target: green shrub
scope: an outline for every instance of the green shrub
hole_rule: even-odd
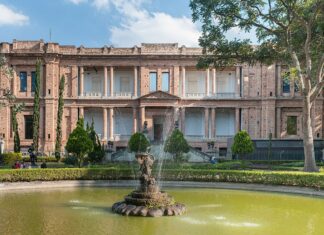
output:
[[[241,154],[248,154],[253,152],[254,150],[254,146],[252,141],[247,131],[243,130],[241,131],[239,131],[234,137],[234,142],[231,148],[232,152],[232,153],[240,155]]]
[[[42,161],[51,162],[57,162],[57,159],[55,157],[49,156],[38,156],[37,158],[37,162],[44,162]],[[30,162],[30,157],[28,156],[24,156],[23,155],[22,160],[26,162]]]
[[[68,156],[64,158],[63,161],[66,165],[71,165],[76,166],[78,164],[78,160],[77,157],[73,156]]]
[[[229,170],[242,169],[246,169],[251,168],[252,164],[250,162],[244,161],[228,161],[230,162],[225,162],[216,164],[215,168],[218,169],[225,169]]]
[[[186,157],[184,154],[189,152],[189,146],[183,134],[179,129],[175,129],[165,142],[164,151],[169,153],[173,155],[173,158],[175,162],[182,162],[188,159]]]
[[[93,150],[93,144],[91,140],[88,135],[87,131],[84,129],[83,118],[80,118],[76,127],[69,136],[66,146],[66,150],[70,153],[77,157],[78,161],[78,166],[81,167],[85,158],[87,154]]]
[[[17,161],[21,161],[22,159],[22,155],[19,151],[19,153],[11,152],[7,152],[9,153],[4,153],[0,156],[0,160],[1,164],[6,165],[12,165]]]
[[[146,152],[147,149],[150,145],[149,141],[147,139],[143,133],[137,132],[131,136],[129,141],[128,143],[128,147],[129,151],[137,153],[138,152]]]

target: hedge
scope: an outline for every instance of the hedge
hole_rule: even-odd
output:
[[[220,170],[203,170],[189,169],[179,170],[170,169],[162,171],[162,180],[175,181],[190,181],[213,182],[255,183],[262,184],[310,187],[318,189],[324,188],[324,173],[287,172],[255,171]],[[45,181],[68,180],[127,180],[136,178],[132,169],[118,169],[111,167],[113,168],[70,168],[48,169],[20,169],[0,170],[0,182],[34,181]]]

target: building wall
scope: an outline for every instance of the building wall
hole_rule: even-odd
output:
[[[175,120],[179,120],[179,128],[188,135],[197,135],[202,137],[188,140],[192,145],[207,151],[207,142],[213,141],[218,148],[226,147],[226,139],[217,137],[218,133],[225,133],[225,129],[230,126],[229,135],[233,134],[240,129],[246,129],[254,139],[267,138],[271,132],[274,138],[301,138],[302,134],[302,101],[299,92],[295,92],[292,81],[289,94],[283,94],[281,75],[285,69],[282,65],[240,64],[226,68],[212,68],[197,71],[195,65],[202,52],[200,48],[192,48],[180,47],[176,44],[143,44],[139,47],[129,48],[89,48],[70,46],[62,46],[56,43],[46,43],[42,41],[13,41],[13,43],[0,43],[0,50],[8,59],[8,65],[14,69],[14,78],[9,80],[0,72],[0,88],[10,88],[17,97],[17,102],[24,102],[26,106],[25,110],[17,115],[22,145],[28,147],[32,141],[24,139],[24,115],[32,115],[33,97],[31,90],[31,72],[35,71],[36,60],[41,59],[43,65],[41,69],[41,107],[40,150],[50,154],[54,150],[57,115],[59,78],[64,74],[65,80],[64,101],[65,105],[62,122],[63,135],[62,139],[65,144],[79,117],[83,115],[88,122],[94,117],[96,130],[101,136],[103,142],[110,140],[114,141],[114,148],[127,145],[127,137],[134,132],[143,130],[144,121],[147,121],[148,135],[154,141],[154,125],[163,120],[163,133],[164,139],[173,128]],[[10,104],[0,110],[0,134],[4,139],[8,150],[13,150],[13,139]],[[324,133],[323,122],[323,94],[316,101],[312,110],[314,139],[323,138]],[[157,72],[157,89],[162,90],[162,72],[169,72],[169,91],[165,93],[158,92],[150,93],[149,72]],[[287,116],[297,116],[297,135],[291,136],[287,134]],[[132,95],[120,95],[120,77],[128,77]],[[27,91],[21,93],[19,75],[22,71],[27,72]],[[92,94],[92,80],[95,76],[98,80],[101,94]],[[189,87],[190,80],[197,80],[197,89]],[[186,95],[193,90],[202,95]],[[226,117],[224,110],[229,113]]]

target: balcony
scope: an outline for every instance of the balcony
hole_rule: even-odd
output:
[[[89,91],[88,92],[84,92],[83,96],[85,97],[89,97],[89,98],[93,97],[98,98],[98,97],[102,97],[102,93],[101,92]]]
[[[189,98],[201,98],[205,96],[207,94],[203,93],[186,93],[186,97]]]
[[[122,98],[130,98],[134,95],[133,94],[132,92],[115,92],[114,95],[115,97]]]
[[[234,98],[238,98],[241,96],[237,93],[233,92],[225,92],[219,93],[219,92],[211,96],[218,99],[227,99]]]
[[[190,141],[198,141],[204,139],[204,136],[202,135],[186,135],[185,137]]]

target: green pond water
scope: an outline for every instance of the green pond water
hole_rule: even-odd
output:
[[[79,188],[77,189],[61,189],[30,191],[0,192],[0,235],[22,235],[26,234],[31,235],[44,234],[48,235],[75,234],[87,234],[94,235],[98,234],[163,235],[193,234],[198,235],[218,234],[245,235],[261,234],[266,235],[318,235],[324,235],[324,200],[319,198],[267,193],[229,190],[207,189],[176,189],[172,188],[166,190],[178,201],[187,205],[187,212],[184,216],[172,217],[149,218],[135,217],[125,217],[111,213],[111,206],[114,202],[119,201],[133,189],[127,188]]]

